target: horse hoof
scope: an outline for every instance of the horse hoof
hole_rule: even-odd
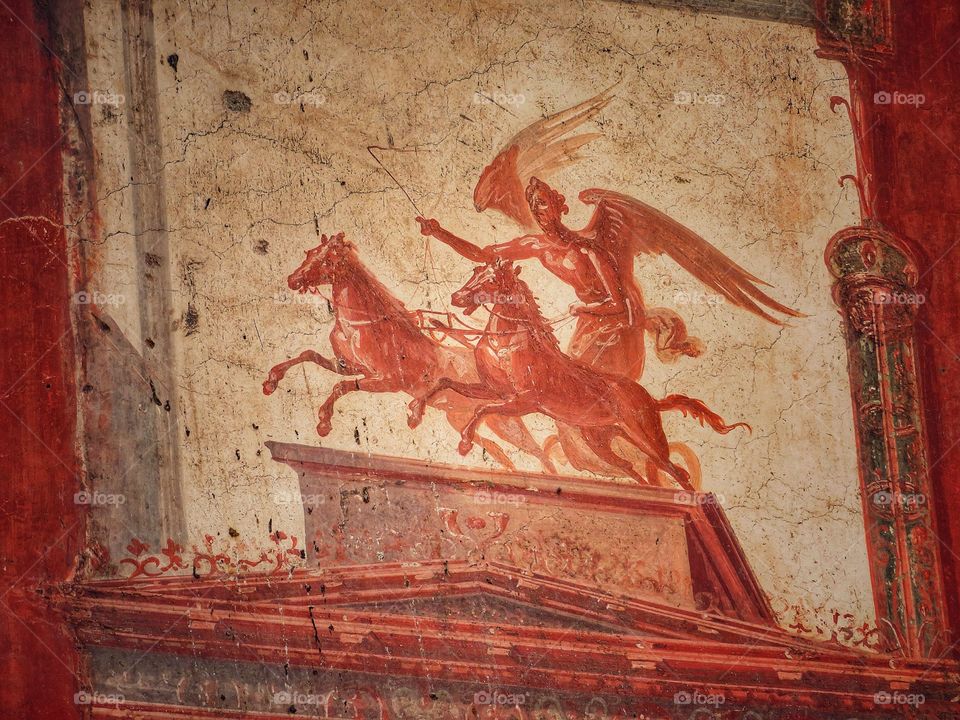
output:
[[[461,440],[458,446],[458,451],[461,456],[465,456],[469,453],[473,446],[473,442],[469,440]]]
[[[272,394],[276,389],[278,385],[278,381],[271,379],[267,379],[263,384],[263,393],[268,396]]]

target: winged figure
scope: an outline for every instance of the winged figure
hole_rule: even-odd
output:
[[[571,286],[580,301],[569,308],[578,321],[567,353],[599,369],[638,380],[643,372],[645,330],[653,334],[658,355],[666,361],[682,355],[696,356],[702,352],[702,342],[688,336],[684,322],[675,312],[664,308],[647,308],[633,267],[638,256],[666,255],[730,303],[775,324],[784,324],[781,316],[800,317],[801,313],[777,301],[761,288],[768,285],[690,229],[650,205],[623,193],[593,188],[579,193],[580,201],[596,208],[587,226],[577,231],[564,225],[563,217],[569,210],[564,196],[544,181],[553,173],[579,160],[581,148],[601,134],[572,132],[594,117],[613,99],[612,89],[532,124],[509,140],[482,173],[473,194],[476,211],[494,210],[515,221],[526,234],[499,244],[481,247],[446,230],[434,219],[417,218],[423,234],[441,240],[475,263],[486,263],[497,257],[506,260],[536,259],[553,274]]]

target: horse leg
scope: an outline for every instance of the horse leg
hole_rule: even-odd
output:
[[[332,429],[331,419],[335,402],[345,394],[356,391],[375,392],[393,392],[399,390],[396,382],[393,378],[366,377],[342,381],[336,384],[328,397],[321,406],[318,413],[319,421],[317,427],[317,433],[322,437],[326,436]]]
[[[669,442],[669,451],[671,456],[675,452],[681,456],[685,462],[684,469],[688,476],[688,483],[693,490],[700,491],[702,483],[701,467],[699,459],[692,449],[684,443],[680,442]],[[659,485],[659,477],[661,473],[655,462],[648,457],[644,456],[646,463],[646,470],[648,478],[657,478]]]
[[[486,418],[485,423],[493,432],[506,441],[538,459],[546,472],[554,475],[558,472],[549,457],[549,453],[538,444],[521,418],[511,417],[495,417]]]
[[[458,446],[459,453],[465,456],[472,447],[478,425],[486,419],[488,415],[495,414],[503,415],[520,416],[538,411],[538,406],[532,393],[524,393],[510,399],[479,405],[475,410],[471,419],[461,433],[461,440]]]
[[[641,483],[646,483],[647,479],[642,474],[638,472],[630,461],[616,454],[612,448],[612,441],[620,432],[616,426],[595,426],[593,427],[579,427],[581,434],[589,447],[602,460],[611,465],[624,471],[628,476]]]
[[[268,396],[275,391],[279,382],[291,367],[307,362],[312,362],[332,372],[344,375],[349,374],[363,374],[363,370],[358,368],[350,367],[345,364],[336,363],[313,350],[307,349],[294,358],[278,364],[269,371],[267,380],[263,382],[263,393]]]
[[[476,440],[485,451],[491,455],[493,459],[508,470],[516,470],[515,466],[506,454],[502,448],[493,441],[481,436]],[[448,423],[460,434],[467,424],[473,413],[469,410],[462,410],[450,408],[446,410],[446,416]]]
[[[597,456],[586,443],[579,428],[560,422],[556,423],[557,431],[556,440],[563,454],[570,465],[578,470],[587,471],[604,475],[615,474],[619,468],[610,465]]]
[[[692,448],[682,442],[669,442],[669,450],[672,455],[675,452],[681,456],[685,462],[686,469],[690,477],[689,482],[695,490],[700,491],[702,484],[702,473],[699,458]]]
[[[689,480],[689,475],[686,470],[671,461],[669,446],[660,421],[659,414],[655,414],[655,425],[652,429],[645,427],[638,418],[631,416],[624,418],[617,429],[620,434],[648,457],[648,476],[645,480],[650,484],[659,485],[657,469],[662,470],[672,477],[685,490],[694,493],[694,489]]]
[[[488,439],[481,436],[477,439],[477,443],[489,454],[493,457],[495,461],[503,467],[509,470],[516,470],[515,466],[500,446]]]
[[[689,473],[682,467],[674,463],[668,458],[661,458],[649,457],[647,465],[648,476],[652,478],[651,484],[659,484],[659,482],[655,482],[659,475],[658,470],[662,470],[673,478],[681,487],[684,490],[691,493],[696,492],[696,489],[690,481]]]
[[[483,383],[468,383],[447,377],[440,377],[428,391],[419,397],[415,396],[408,405],[408,426],[412,429],[417,427],[422,420],[426,405],[439,393],[445,390],[451,390],[465,397],[477,399],[494,399],[500,396]]]

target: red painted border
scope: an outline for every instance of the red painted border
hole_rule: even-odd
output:
[[[878,178],[878,216],[887,226],[914,242],[923,254],[919,272],[929,300],[921,306],[918,327],[923,349],[927,429],[930,435],[932,476],[936,496],[932,504],[937,511],[948,606],[953,632],[953,654],[958,656],[956,643],[960,643],[960,482],[960,427],[955,420],[960,410],[960,247],[960,116],[960,49],[955,42],[960,35],[960,4],[929,0],[895,4],[896,59],[880,75],[880,83],[905,93],[924,93],[926,102],[920,107],[869,104],[867,123],[874,123],[875,168]],[[880,84],[868,74],[863,83],[864,103],[872,101],[871,87]]]
[[[0,338],[4,347],[17,349],[0,357],[0,411],[6,432],[0,461],[8,471],[0,512],[4,529],[0,543],[3,603],[0,609],[0,634],[5,640],[0,705],[7,712],[30,709],[30,717],[79,717],[72,700],[77,654],[55,625],[48,623],[35,591],[45,581],[69,577],[81,534],[82,518],[71,498],[76,484],[75,411],[65,235],[55,227],[63,220],[56,61],[43,47],[50,44],[48,34],[27,0],[9,0],[0,10],[0,68],[9,88],[1,107],[0,170],[0,245],[4,270]],[[929,98],[929,115],[910,107],[869,106],[866,123],[874,137],[876,174],[879,185],[878,218],[916,243],[925,256],[932,301],[924,309],[928,417],[932,438],[932,460],[949,587],[956,587],[960,571],[960,472],[960,426],[951,421],[960,411],[960,346],[960,252],[955,244],[960,235],[960,155],[960,120],[955,111],[960,94],[960,6],[930,0],[896,3],[895,28],[898,38],[923,38],[924,42],[898,42],[895,57],[872,80],[865,69],[858,91],[867,106],[876,90],[921,91]],[[960,596],[951,592],[953,624],[960,628]],[[16,216],[46,217],[48,221],[9,221]]]
[[[71,578],[85,520],[73,498],[77,485],[76,403],[69,291],[70,274],[66,235],[63,229],[64,189],[58,62],[49,50],[49,33],[29,0],[6,0],[0,7],[0,76],[4,81],[4,96],[0,106],[0,286],[0,423],[3,440],[0,451],[3,485],[0,495],[0,666],[0,708],[4,717],[62,720],[82,717],[74,701],[80,657],[65,629],[52,617],[40,590],[45,584]]]

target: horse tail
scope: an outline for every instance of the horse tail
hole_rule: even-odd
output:
[[[684,416],[690,415],[699,421],[702,427],[706,422],[715,432],[726,434],[738,427],[743,427],[752,432],[751,426],[743,422],[727,425],[719,415],[709,409],[702,401],[679,394],[671,394],[657,402],[657,410],[661,412],[675,410],[682,412]]]

